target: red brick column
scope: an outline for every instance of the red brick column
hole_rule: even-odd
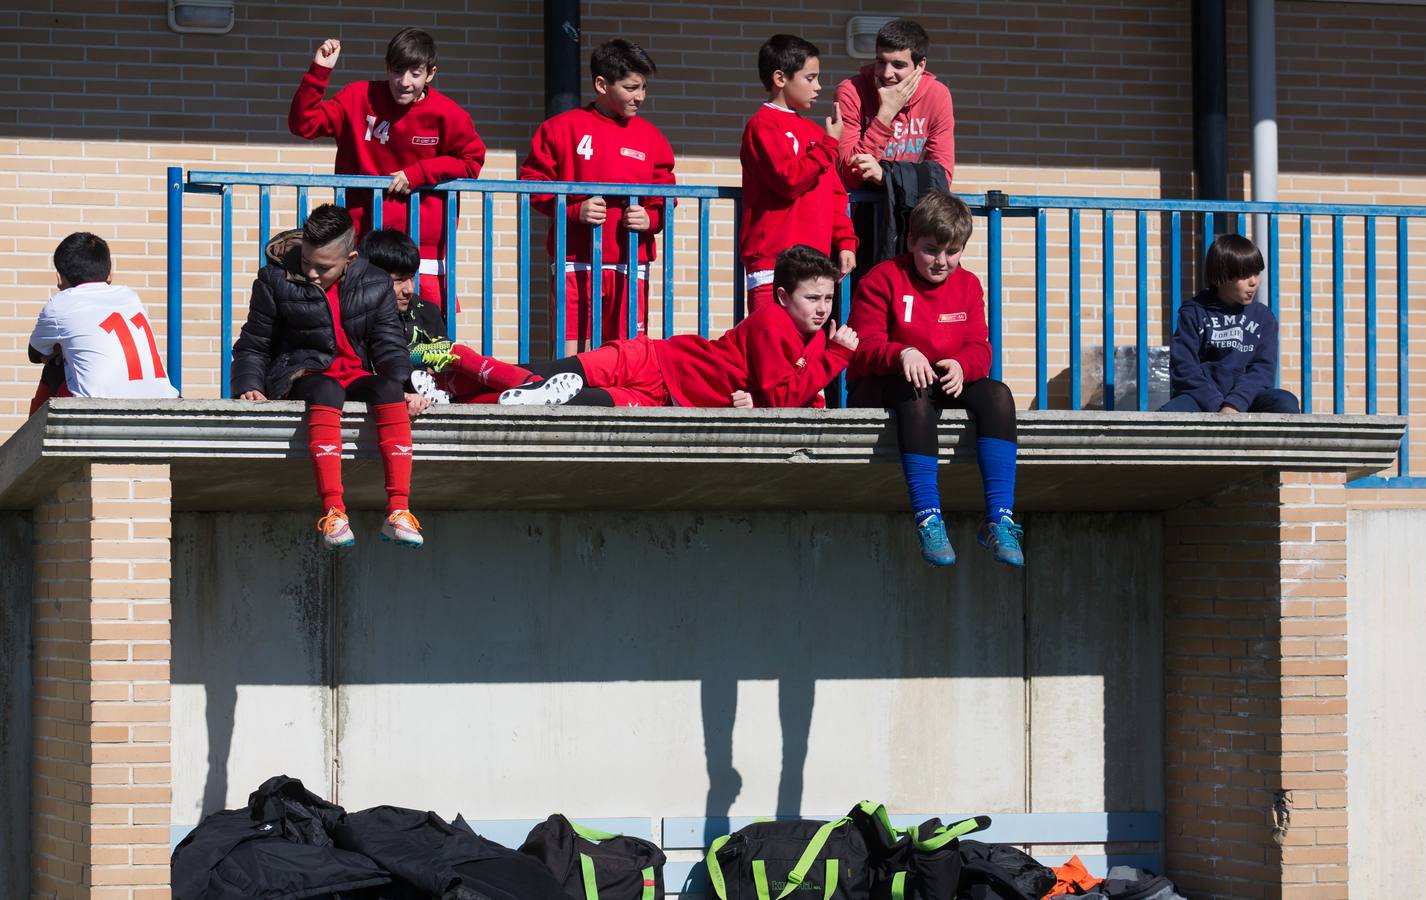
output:
[[[1289,473],[1235,484],[1211,498],[1169,512],[1165,526],[1166,804],[1165,841],[1169,874],[1194,898],[1346,898],[1347,892],[1346,763],[1346,499],[1341,476]]]
[[[169,896],[168,846],[171,799],[169,696],[170,488],[168,466],[87,464],[35,512],[34,717],[32,894],[48,897],[117,900],[156,900]]]

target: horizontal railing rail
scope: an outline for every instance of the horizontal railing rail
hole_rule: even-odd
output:
[[[1426,217],[1426,206],[1253,202],[1017,195],[993,191],[983,195],[961,195],[977,217],[986,219],[986,301],[994,377],[1002,378],[1006,297],[1004,219],[1034,218],[1034,408],[1049,407],[1049,216],[1064,214],[1067,229],[1068,403],[1074,409],[1082,407],[1083,214],[1100,218],[1104,408],[1115,406],[1116,228],[1122,213],[1134,216],[1136,405],[1148,409],[1150,328],[1149,221],[1158,216],[1161,242],[1159,314],[1170,332],[1176,326],[1181,298],[1193,291],[1196,265],[1184,271],[1185,240],[1205,251],[1210,236],[1230,229],[1244,234],[1249,217],[1260,217],[1254,230],[1267,262],[1268,305],[1277,316],[1281,307],[1280,220],[1285,216],[1298,219],[1300,273],[1295,309],[1299,326],[1301,399],[1304,412],[1313,412],[1317,356],[1313,346],[1313,222],[1332,222],[1332,413],[1345,413],[1348,360],[1346,345],[1345,222],[1361,219],[1364,248],[1362,369],[1364,408],[1369,415],[1379,413],[1376,223],[1393,219],[1396,230],[1396,413],[1410,416],[1410,348],[1409,219]],[[742,320],[746,277],[736,255],[725,276],[710,271],[711,204],[722,200],[732,204],[735,233],[741,222],[741,190],[730,186],[544,182],[461,179],[410,194],[406,229],[419,244],[419,199],[430,194],[480,194],[481,352],[494,353],[495,287],[494,271],[495,199],[501,194],[515,197],[517,237],[517,354],[521,362],[531,359],[531,196],[553,195],[555,260],[565,259],[568,238],[565,213],[571,196],[660,197],[667,203],[697,202],[696,332],[709,337],[712,285],[729,284],[733,322]],[[233,195],[239,189],[256,187],[258,194],[258,264],[271,234],[273,188],[295,188],[296,223],[304,222],[313,190],[329,190],[339,204],[353,191],[370,192],[374,228],[381,226],[387,177],[279,174],[196,170],[188,173],[174,166],[168,177],[168,363],[174,384],[181,387],[183,318],[182,249],[184,193],[220,196],[220,329],[223,342],[231,341],[233,306]],[[675,326],[675,217],[668,213],[656,245],[662,256],[662,337],[672,336]],[[445,313],[451,337],[456,337],[457,203],[445,204]],[[1362,483],[1426,487],[1426,479],[1409,478],[1409,434],[1403,438],[1396,479],[1365,479]],[[550,334],[565,335],[565,278],[555,277]],[[636,333],[638,278],[629,278],[627,334]],[[220,352],[219,374],[222,396],[229,396],[231,346]],[[590,268],[601,271],[602,227],[593,228]],[[850,311],[851,279],[842,280],[838,319],[845,323]],[[592,344],[602,341],[601,315],[590,315]],[[845,386],[840,380],[828,393],[832,403],[845,403]],[[637,234],[630,232],[625,260],[637,261]],[[593,309],[600,309],[601,279],[591,278]],[[879,191],[853,194],[857,202],[882,202]]]

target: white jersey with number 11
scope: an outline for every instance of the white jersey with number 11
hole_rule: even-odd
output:
[[[141,300],[130,288],[93,281],[54,294],[42,309],[29,345],[46,357],[57,348],[63,352],[66,379],[70,392],[79,397],[141,399],[165,399],[179,396],[166,377],[156,340]]]

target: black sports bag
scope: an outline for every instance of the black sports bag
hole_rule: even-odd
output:
[[[901,828],[892,825],[888,811],[883,804],[863,802],[850,812],[849,816],[862,834],[867,845],[871,872],[871,893],[874,900],[955,900],[959,885],[962,865],[959,842],[961,836],[990,827],[991,821],[988,816],[978,816],[946,826],[935,817],[919,825]]]
[[[573,900],[664,900],[663,871],[666,856],[655,844],[639,838],[600,831],[576,824],[561,814],[554,814],[531,830],[519,850],[544,862],[563,885],[566,894]]]
[[[848,817],[829,822],[803,820],[759,822],[714,840],[707,854],[708,873],[716,896],[725,900],[870,900],[866,844]]]

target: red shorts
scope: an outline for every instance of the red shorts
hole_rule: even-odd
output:
[[[31,416],[37,411],[51,398],[67,398],[73,396],[65,381],[53,388],[41,381],[37,386],[36,392],[31,402],[29,412]]]
[[[601,343],[637,336],[647,331],[648,283],[646,278],[639,279],[638,288],[637,331],[635,335],[628,335],[628,282],[626,274],[607,268],[602,271],[601,288]],[[565,272],[566,340],[591,340],[591,327],[589,315],[592,300],[591,269]],[[555,301],[552,296],[551,307],[553,311]]]
[[[618,406],[673,406],[659,363],[653,342],[644,335],[631,340],[620,340],[578,355],[578,359],[586,374],[585,386],[607,390]]]

